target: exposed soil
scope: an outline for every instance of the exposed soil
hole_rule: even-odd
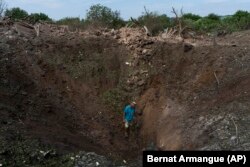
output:
[[[20,135],[25,139],[38,140],[42,143],[53,146],[61,154],[81,151],[91,151],[111,158],[118,161],[126,160],[130,163],[137,159],[143,149],[180,150],[192,149],[219,150],[226,149],[235,150],[239,149],[250,150],[249,138],[250,75],[249,65],[250,61],[250,49],[248,45],[250,38],[250,31],[241,32],[217,38],[215,43],[208,37],[197,39],[164,39],[160,37],[147,37],[141,29],[102,30],[79,32],[64,32],[61,28],[54,25],[41,25],[40,37],[36,37],[35,30],[23,23],[12,24],[0,26],[0,76],[0,107],[1,141],[16,141]],[[138,104],[135,126],[129,139],[124,138],[122,111],[124,105],[132,100],[136,100]],[[9,155],[0,153],[0,157],[5,158]],[[7,150],[6,146],[2,143],[0,146]]]

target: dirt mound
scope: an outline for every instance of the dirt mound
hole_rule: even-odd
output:
[[[129,28],[123,28],[119,30],[111,30],[105,29],[92,31],[74,32],[69,31],[68,27],[44,24],[39,24],[39,35],[33,26],[25,23],[13,23],[0,26],[0,62],[1,80],[0,84],[1,142],[0,148],[4,151],[0,155],[7,162],[13,153],[6,143],[11,140],[15,146],[21,141],[38,139],[40,143],[51,145],[60,153],[76,152],[81,150],[99,153],[120,161],[124,160],[135,160],[142,150],[152,146],[156,149],[168,150],[185,149],[233,149],[249,149],[249,110],[249,65],[250,61],[249,48],[246,44],[249,40],[249,31],[229,35],[225,37],[216,38],[216,43],[209,37],[181,40],[147,36],[143,29]],[[124,139],[123,133],[122,110],[125,103],[135,99],[138,103],[138,114],[132,136],[129,140]],[[24,153],[15,152],[18,156]]]

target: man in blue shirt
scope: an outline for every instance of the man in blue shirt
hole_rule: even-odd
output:
[[[136,103],[134,102],[130,103],[132,104],[126,106],[124,110],[124,114],[125,130],[125,137],[128,137],[129,136],[129,132],[130,132],[129,128],[131,125],[134,118],[135,110]]]

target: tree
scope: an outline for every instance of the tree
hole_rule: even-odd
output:
[[[201,18],[198,20],[194,22],[193,23],[195,29],[199,31],[206,32],[217,32],[220,28],[221,30],[222,25],[222,21],[221,17],[215,14],[212,13],[208,15],[208,16]]]
[[[240,11],[237,11],[234,15],[225,17],[222,21],[223,23],[223,27],[224,25],[225,29],[229,30],[230,32],[234,31],[245,30],[250,28],[250,13],[246,11],[238,10]]]
[[[188,19],[194,21],[196,21],[202,18],[201,16],[195,14],[189,13],[187,13],[182,16],[184,19]]]
[[[75,25],[80,24],[84,22],[84,19],[82,22],[79,17],[67,17],[62,19],[61,19],[56,22],[57,24],[66,25]]]
[[[248,18],[250,16],[250,12],[249,14],[247,11],[244,11],[240,10],[236,12],[233,16],[234,19],[238,21],[239,21],[244,18]]]
[[[29,15],[29,20],[35,23],[35,22],[42,21],[52,21],[52,19],[48,17],[49,16],[43,13],[33,13]]]
[[[105,6],[103,6],[99,4],[98,4],[90,7],[90,8],[87,12],[87,14],[86,21],[90,23],[96,24],[102,26],[115,27],[119,27],[125,24],[124,23],[124,22],[120,16],[120,12],[116,11],[113,11],[109,8]]]
[[[5,12],[5,16],[7,16],[11,18],[12,19],[24,19],[28,17],[29,16],[27,12],[26,11],[21,9],[17,7],[18,8],[7,9]]]
[[[161,31],[162,31],[168,27],[169,27],[170,23],[170,18],[165,15],[166,14],[160,15],[155,12],[147,12],[141,16],[139,16],[137,20],[139,24],[147,27],[152,34],[152,35],[156,35]]]
[[[157,34],[170,26],[170,18],[165,14],[163,14],[161,15],[156,12],[151,12],[144,7],[144,11],[141,16],[138,17],[137,20],[136,20],[132,18],[131,17],[131,21],[135,23],[140,26],[146,26],[146,27],[151,35],[157,35]]]
[[[217,15],[213,13],[210,14],[205,18],[216,21],[220,21],[220,16]]]
[[[6,5],[5,1],[4,0],[0,0],[0,17],[2,17],[7,6]]]
[[[74,30],[81,29],[85,28],[85,24],[84,20],[82,20],[78,17],[68,17],[61,19],[56,22],[57,24],[62,25],[68,25],[71,30]]]

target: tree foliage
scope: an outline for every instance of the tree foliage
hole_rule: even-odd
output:
[[[52,21],[51,17],[50,19],[49,16],[43,13],[33,13],[29,15],[29,20],[33,22],[44,21]]]
[[[188,19],[194,21],[196,21],[202,18],[201,16],[195,14],[189,13],[187,13],[183,15],[183,19]]]
[[[179,19],[171,18],[164,14],[159,14],[156,12],[150,12],[145,8],[144,13],[136,19],[132,19],[126,23],[136,23],[136,25],[146,26],[153,35],[157,35],[159,32],[164,31],[164,29],[173,27],[176,28],[180,26],[176,20],[181,20],[181,27],[182,27],[205,33],[210,32],[214,32],[223,31],[230,32],[250,29],[250,12],[246,11],[239,10],[234,14],[230,16],[219,16],[213,13],[210,14],[204,17],[191,13],[182,14],[181,16],[176,16]],[[104,27],[111,28],[119,28],[125,26],[125,22],[120,16],[120,11],[113,11],[111,8],[98,4],[91,6],[87,12],[85,21],[77,17],[67,17],[60,20],[55,23],[60,24],[69,25],[72,29],[85,28],[91,25]],[[47,15],[43,13],[33,13],[29,15],[26,11],[17,7],[9,9],[6,9],[6,4],[4,0],[0,0],[0,17],[4,15],[14,20],[25,19],[30,21],[34,23],[40,21],[52,21],[52,19]]]
[[[27,12],[26,11],[21,9],[19,7],[15,8],[7,9],[5,12],[5,16],[7,16],[11,18],[12,19],[18,19],[16,20],[20,19],[24,19],[28,17],[29,16]]]
[[[87,12],[86,22],[102,26],[115,27],[120,27],[124,25],[124,22],[120,16],[120,12],[118,11],[113,11],[109,8],[105,6],[103,6],[99,4],[98,4],[90,7],[90,8]]]
[[[165,31],[163,30],[170,26],[170,18],[165,15],[166,14],[160,15],[155,12],[146,12],[146,13],[138,17],[137,21],[142,25],[145,25],[149,30],[152,34],[152,35],[156,35],[161,31]]]
[[[216,21],[220,21],[220,16],[217,15],[213,13],[212,13],[205,17],[206,19]]]
[[[80,28],[84,28],[85,27],[85,23],[83,19],[82,21],[79,17],[68,17],[61,19],[56,22],[57,24],[62,25],[67,25],[71,28],[69,29],[75,30]]]
[[[245,30],[250,28],[250,13],[246,11],[244,11],[238,10],[234,15],[228,16],[219,16],[215,14],[209,14],[208,16],[202,17],[193,17],[193,14],[187,14],[183,15],[183,19],[184,19],[187,24],[188,22],[189,27],[190,27],[197,31],[206,32],[216,32],[220,31],[231,32],[236,31]]]
[[[250,13],[246,11],[245,11],[240,10],[235,13],[235,14],[230,17],[225,18],[223,21],[224,25],[226,25],[228,27],[232,26],[232,30],[236,30],[234,31],[241,30],[245,30],[250,28]]]
[[[79,17],[67,17],[62,19],[61,19],[57,21],[58,24],[65,25],[75,25],[80,24],[85,21],[81,21]]]

